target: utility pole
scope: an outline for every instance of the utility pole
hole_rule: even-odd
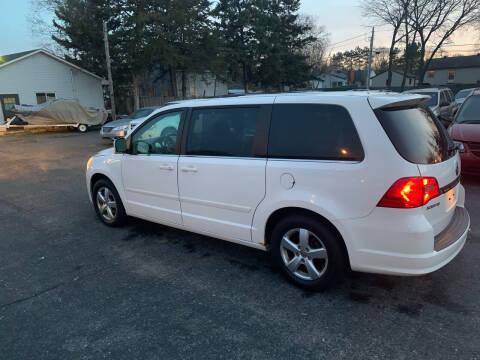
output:
[[[114,94],[113,83],[111,71],[111,63],[109,49],[108,36],[106,20],[103,23],[104,40],[106,60],[108,79],[110,96],[112,120],[115,121],[116,119],[115,101]]]
[[[372,32],[370,42],[370,47],[368,63],[366,81],[366,88],[369,89],[370,89],[370,79],[372,60],[373,52],[374,34],[374,27],[372,27]]]

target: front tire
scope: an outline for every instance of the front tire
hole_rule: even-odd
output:
[[[280,267],[287,278],[297,285],[310,290],[323,290],[332,285],[343,276],[345,268],[345,257],[340,244],[341,239],[326,225],[312,217],[298,215],[281,219],[274,228],[271,235],[272,247],[272,253],[275,263]]]
[[[94,184],[92,192],[92,198],[95,210],[101,221],[106,225],[114,227],[122,225],[126,219],[126,213],[120,197],[114,185],[108,179],[100,179]]]

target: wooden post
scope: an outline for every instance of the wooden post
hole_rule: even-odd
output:
[[[111,71],[111,64],[108,39],[107,26],[106,21],[104,21],[103,24],[104,39],[105,49],[106,59],[107,71],[109,87],[111,106],[112,120],[115,121],[116,119],[116,114],[115,103],[114,92],[112,76]]]
[[[368,63],[366,80],[366,88],[369,89],[370,89],[370,77],[372,61],[373,51],[374,33],[374,27],[372,27],[372,33],[370,41],[370,47]]]

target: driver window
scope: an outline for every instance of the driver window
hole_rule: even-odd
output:
[[[143,154],[174,154],[176,148],[178,127],[180,123],[182,112],[174,112],[159,116],[151,120],[144,126],[137,131],[132,137],[132,155]]]

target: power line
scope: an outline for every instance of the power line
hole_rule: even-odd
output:
[[[368,35],[368,33],[363,33],[363,34],[350,38],[344,40],[331,44],[331,46],[339,44],[362,37]]]
[[[478,43],[474,44],[456,44],[448,45],[444,45],[440,46],[443,48],[446,47],[450,47],[467,46],[480,46],[480,44]]]

